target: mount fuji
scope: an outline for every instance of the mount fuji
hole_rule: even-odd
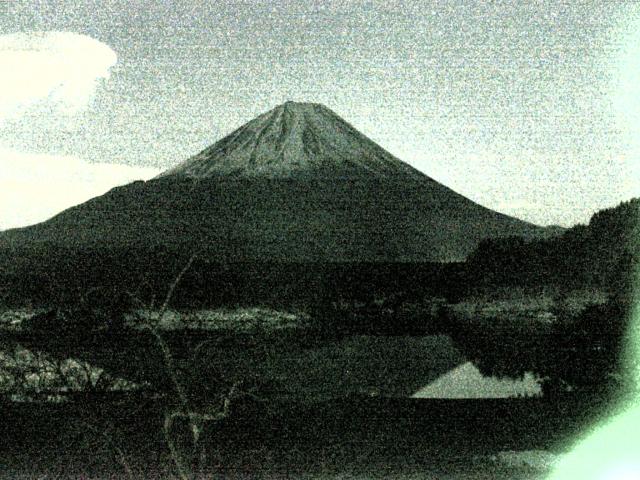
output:
[[[462,196],[401,161],[369,139],[329,109],[319,104],[287,102],[257,117],[203,151],[149,181],[131,183],[64,211],[46,222],[0,233],[0,249],[17,252],[28,248],[43,261],[59,250],[70,256],[86,250],[98,255],[101,250],[131,250],[143,255],[146,250],[162,248],[172,251],[207,251],[212,260],[231,262],[447,262],[464,260],[482,239],[509,236],[538,237],[547,235],[546,229],[488,209]]]

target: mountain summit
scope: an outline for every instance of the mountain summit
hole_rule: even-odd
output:
[[[417,179],[424,176],[370,140],[324,105],[312,103],[298,103],[289,101],[255,118],[216,143],[172,169],[159,176],[177,176],[200,178],[223,176],[283,178],[308,178],[312,177],[339,178],[389,177],[400,176]]]

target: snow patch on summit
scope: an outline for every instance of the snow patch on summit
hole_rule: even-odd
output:
[[[424,181],[430,179],[394,156],[363,135],[328,108],[319,104],[286,102],[249,122],[206,149],[170,170],[163,173],[159,177],[176,176],[199,178],[223,176],[282,178],[308,178],[319,177],[326,178],[401,177]]]

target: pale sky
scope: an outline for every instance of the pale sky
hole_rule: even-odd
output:
[[[198,152],[248,120],[286,100],[322,102],[383,147],[435,179],[483,205],[540,224],[572,224],[586,221],[594,211],[640,194],[640,3],[633,1],[444,1],[269,1],[15,0],[0,5],[0,229],[40,222],[63,209],[133,179],[148,178]]]

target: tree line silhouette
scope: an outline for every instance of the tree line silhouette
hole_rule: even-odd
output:
[[[587,225],[576,225],[559,236],[549,239],[527,240],[517,237],[512,237],[482,241],[466,262],[468,278],[483,285],[496,286],[514,286],[555,285],[567,290],[585,287],[598,287],[613,295],[628,294],[633,284],[633,271],[640,257],[640,199],[632,199],[613,208],[601,210],[594,214]]]

